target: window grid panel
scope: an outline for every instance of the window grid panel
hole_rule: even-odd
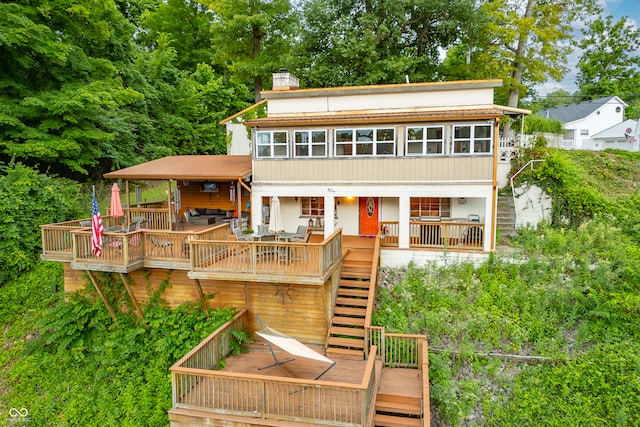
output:
[[[395,153],[395,128],[368,128],[364,129],[335,129],[335,155],[336,157],[394,155]]]
[[[442,126],[414,127],[407,128],[407,147],[406,152],[408,156],[438,155],[443,154],[444,144],[444,127]]]
[[[492,153],[492,125],[465,125],[463,126],[454,126],[452,148],[453,154],[464,154],[487,153]]]
[[[326,157],[326,140],[326,131],[323,130],[319,131],[308,131],[294,131],[294,141],[295,149],[294,153],[295,157]]]
[[[258,131],[256,134],[256,145],[257,149],[256,158],[284,158],[288,157],[288,146],[289,148],[288,133],[285,131]]]

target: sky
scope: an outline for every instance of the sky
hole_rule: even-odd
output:
[[[640,0],[600,0],[601,5],[603,6],[604,16],[611,14],[616,22],[625,15],[637,28],[640,24]],[[570,71],[560,83],[552,80],[538,86],[536,89],[540,97],[544,97],[550,93],[560,89],[573,93],[578,90],[576,83],[577,70],[576,65],[581,53],[576,50],[568,59],[568,67]],[[579,30],[577,27],[576,31],[579,35]]]

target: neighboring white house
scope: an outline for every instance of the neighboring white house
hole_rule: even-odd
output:
[[[601,150],[609,148],[613,148],[630,151],[640,151],[640,122],[635,120],[627,120],[603,131],[593,135],[594,146],[593,150]]]
[[[608,147],[601,145],[596,145],[597,141],[594,136],[624,121],[624,110],[627,104],[615,95],[603,98],[561,106],[540,110],[537,115],[563,122],[564,134],[563,147],[569,149],[601,150]],[[632,147],[623,147],[628,150]]]

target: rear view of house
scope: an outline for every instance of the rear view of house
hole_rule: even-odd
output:
[[[290,227],[309,224],[314,232],[327,236],[342,228],[343,234],[364,237],[383,232],[383,265],[401,265],[412,259],[430,259],[445,248],[471,256],[489,253],[495,246],[496,224],[498,122],[506,115],[523,115],[529,111],[494,105],[493,91],[503,83],[499,80],[488,80],[314,89],[298,89],[287,84],[262,93],[268,101],[267,117],[250,120],[245,124],[253,128],[252,224],[269,223],[267,206],[274,196],[278,196],[284,221]],[[287,81],[288,73],[274,74],[274,81]]]

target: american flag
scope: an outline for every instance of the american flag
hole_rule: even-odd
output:
[[[97,201],[95,195],[95,189],[92,193],[92,251],[94,255],[98,256],[102,256],[102,236],[104,232],[103,224],[99,210]]]

